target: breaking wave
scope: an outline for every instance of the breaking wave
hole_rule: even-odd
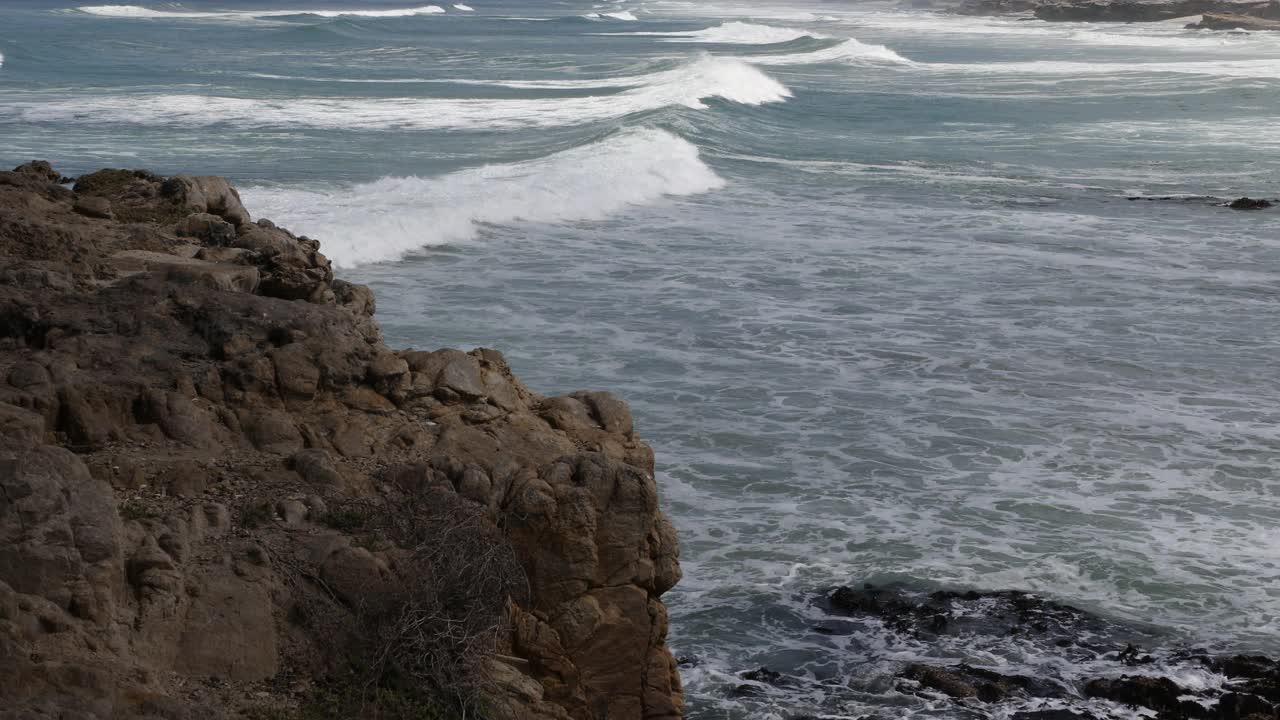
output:
[[[648,36],[664,38],[663,42],[682,42],[697,43],[763,45],[785,43],[804,38],[822,38],[826,36],[806,30],[732,21],[716,26],[693,31],[606,33],[601,35],[638,36]]]
[[[758,55],[749,57],[751,63],[767,65],[791,65],[863,62],[871,61],[898,64],[916,64],[883,45],[866,44],[854,39],[848,39],[826,48],[805,53],[778,55]]]
[[[82,124],[123,124],[196,127],[222,125],[234,127],[277,127],[334,129],[480,129],[567,126],[603,120],[674,106],[705,110],[704,100],[715,98],[746,105],[780,102],[792,96],[786,87],[752,65],[736,58],[703,56],[670,70],[607,83],[632,87],[624,91],[583,97],[510,99],[369,98],[246,98],[200,95],[93,96],[38,102],[16,102],[0,109],[0,116],[31,122],[55,121]]]
[[[619,11],[618,12],[594,13],[582,16],[588,19],[609,19],[627,21],[637,21],[638,19],[631,11]]]
[[[432,5],[418,7],[380,10],[360,9],[328,9],[213,11],[194,11],[182,9],[157,9],[132,5],[77,6],[76,11],[91,15],[115,18],[168,19],[245,18],[283,17],[302,15],[312,15],[320,17],[330,17],[353,16],[373,18],[387,18],[446,13],[443,7]]]
[[[517,222],[552,223],[601,220],[630,206],[654,202],[665,196],[686,196],[719,189],[726,183],[700,159],[696,145],[663,130],[641,129],[619,133],[603,140],[532,161],[474,168],[432,178],[410,177],[387,178],[343,189],[245,188],[246,202],[257,212],[293,229],[322,239],[324,253],[340,266],[392,260],[424,247],[466,241],[475,236],[481,224],[507,224]]]

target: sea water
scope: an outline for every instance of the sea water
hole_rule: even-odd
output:
[[[894,668],[919,656],[1070,676],[1051,649],[1013,640],[923,645],[871,629],[841,637],[812,631],[824,616],[812,601],[836,584],[896,582],[915,589],[1023,589],[1084,608],[1173,645],[1280,653],[1280,213],[1229,211],[1216,201],[1280,194],[1280,34],[1184,31],[1181,22],[1134,25],[1049,24],[1026,18],[972,18],[874,3],[476,0],[465,4],[233,1],[101,5],[7,0],[0,9],[0,157],[8,165],[45,157],[66,175],[109,166],[230,176],[253,213],[319,239],[344,276],[375,288],[381,325],[394,347],[498,347],[535,390],[609,389],[632,404],[640,434],[655,447],[663,503],[680,531],[685,580],[667,595],[692,718],[859,716],[971,717],[894,688]],[[762,665],[800,681],[742,698],[739,673]]]

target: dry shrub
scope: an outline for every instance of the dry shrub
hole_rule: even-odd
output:
[[[358,685],[369,700],[363,718],[400,718],[398,714],[380,711],[373,700],[386,689],[421,694],[443,703],[463,718],[481,716],[489,690],[484,668],[488,659],[501,648],[505,632],[507,598],[524,600],[528,593],[527,577],[508,541],[477,506],[438,486],[407,490],[376,500],[350,500],[336,506],[336,512],[367,518],[355,544],[375,548],[388,548],[398,579],[387,588],[373,588],[356,603],[342,603],[312,571],[302,575],[311,590],[299,588],[298,618],[325,652],[327,663],[347,683]]]

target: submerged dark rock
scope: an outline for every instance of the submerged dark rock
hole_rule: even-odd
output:
[[[1229,203],[1228,207],[1237,210],[1256,210],[1263,209],[1273,206],[1272,202],[1265,199],[1255,199],[1247,197],[1243,197]]]
[[[922,688],[939,692],[955,699],[972,698],[989,703],[999,702],[1012,696],[1033,697],[1060,697],[1063,693],[1062,689],[1038,679],[1022,675],[1006,674],[961,663],[953,666],[942,666],[918,664],[909,665],[900,673],[902,678],[916,682]]]
[[[889,634],[876,644],[909,649],[919,657],[895,666],[897,692],[955,703],[964,717],[1030,720],[1091,720],[1132,714],[1133,709],[1160,720],[1277,720],[1280,716],[1280,663],[1261,655],[1218,655],[1159,647],[1169,639],[1152,630],[1112,621],[1082,609],[1023,591],[924,591],[907,587],[866,585],[837,587],[814,601],[836,618],[876,622]],[[954,661],[956,648],[1035,647],[1038,659],[1030,665],[1018,660],[1015,667]],[[1181,678],[1207,671],[1223,676],[1220,681],[1193,684]],[[1014,657],[1023,657],[1024,650],[1014,650]]]
[[[948,634],[975,633],[991,635],[1050,634],[1070,636],[1101,629],[1100,619],[1071,606],[1053,602],[1033,594],[1019,591],[977,592],[937,591],[925,594],[900,587],[866,584],[859,588],[843,586],[831,591],[823,600],[829,609],[846,614],[875,616],[895,631],[920,637]]]
[[[1220,197],[1201,195],[1183,195],[1149,196],[1144,195],[1140,196],[1127,196],[1126,200],[1133,202],[1151,202],[1190,205],[1199,205],[1211,207],[1224,207],[1237,210],[1258,210],[1272,207],[1277,201],[1269,199],[1244,197],[1230,200]]]

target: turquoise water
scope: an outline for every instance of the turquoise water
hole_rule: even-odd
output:
[[[1096,26],[951,16],[866,3],[494,2],[402,6],[302,1],[88,7],[8,1],[0,11],[0,160],[10,165],[41,156],[69,175],[107,165],[230,175],[253,212],[320,239],[348,277],[374,286],[387,339],[395,346],[498,346],[530,385],[544,392],[609,388],[632,403],[641,433],[656,447],[663,500],[681,532],[686,580],[667,596],[693,718],[784,717],[803,711],[848,718],[885,707],[895,716],[953,717],[948,707],[902,695],[886,679],[896,662],[924,655],[1035,670],[1055,663],[1051,649],[1015,642],[923,647],[876,633],[836,638],[811,632],[822,616],[810,600],[835,583],[899,581],[918,588],[1028,589],[1183,642],[1280,653],[1280,352],[1280,213],[1233,213],[1202,197],[1280,196],[1280,36],[1185,32],[1179,24]],[[824,683],[735,698],[736,673],[760,666]]]

